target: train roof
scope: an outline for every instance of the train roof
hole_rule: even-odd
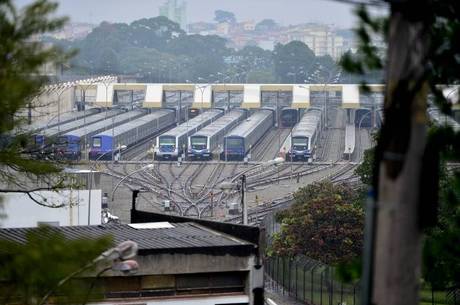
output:
[[[300,120],[293,129],[292,132],[292,137],[311,137],[316,129],[321,118],[321,111],[316,109],[310,109],[304,114]]]
[[[42,134],[48,137],[52,137],[58,135],[61,131],[63,133],[82,127],[80,126],[88,125],[118,114],[121,113],[121,110],[116,110],[112,109],[112,110],[105,111],[100,113],[89,116],[73,121],[69,122],[65,124],[59,125],[52,128],[45,129],[41,134]]]
[[[226,137],[229,136],[234,136],[245,137],[248,133],[254,129],[263,121],[268,117],[273,114],[273,111],[269,110],[259,110],[253,114],[247,119],[240,124],[234,129],[228,133],[227,133]]]
[[[245,115],[245,111],[241,109],[236,109],[229,112],[212,123],[202,129],[193,135],[191,136],[204,136],[208,137],[212,136],[217,133],[221,130],[225,128],[230,124],[239,119],[243,116]]]
[[[117,136],[125,132],[143,125],[143,124],[170,114],[175,112],[172,110],[166,109],[162,109],[152,113],[123,124],[115,127],[115,128],[105,131],[93,136],[93,137],[102,136],[107,136],[111,137],[113,136]]]
[[[122,113],[114,117],[97,122],[88,126],[85,126],[75,130],[66,133],[61,136],[69,136],[82,137],[86,135],[97,131],[103,129],[107,129],[112,128],[112,124],[117,122],[128,120],[131,118],[135,118],[143,114],[147,114],[142,110],[136,110]]]
[[[428,110],[428,113],[430,117],[434,122],[435,124],[440,125],[447,125],[453,128],[455,132],[460,130],[460,124],[451,117],[447,115],[442,113],[438,108],[434,107],[430,107]]]
[[[56,115],[51,119],[46,121],[38,121],[33,123],[29,125],[23,125],[18,128],[19,131],[26,132],[38,131],[42,130],[46,128],[51,128],[58,125],[62,125],[67,123],[71,121],[77,120],[81,118],[96,114],[101,112],[101,108],[92,108],[84,111],[74,111],[61,114],[60,116]]]
[[[183,123],[176,127],[160,135],[163,136],[172,136],[176,137],[188,133],[189,130],[194,129],[205,121],[206,121],[213,118],[218,115],[222,114],[223,111],[218,109],[211,109],[193,118],[188,121]]]

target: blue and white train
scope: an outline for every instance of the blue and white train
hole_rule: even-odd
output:
[[[175,124],[176,118],[176,111],[169,109],[162,109],[136,119],[105,131],[91,137],[91,148],[89,154],[89,158],[92,160],[111,160],[112,158],[118,151],[121,146],[125,146],[129,147],[146,138],[150,137]]]
[[[88,125],[64,134],[58,137],[58,142],[55,150],[55,154],[57,157],[69,160],[79,160],[81,157],[82,151],[85,151],[85,145],[89,144],[92,136],[115,127],[140,117],[147,114],[145,110],[135,110],[133,111],[129,111],[108,119],[103,120],[93,124]]]
[[[288,152],[286,156],[286,161],[294,161],[298,160],[303,161],[308,161],[313,156],[316,142],[319,138],[322,127],[321,122],[322,111],[319,109],[308,109],[302,117],[298,124],[293,128],[291,133],[288,137],[289,145]]]
[[[223,146],[224,137],[228,132],[234,128],[245,119],[247,115],[247,111],[242,109],[234,109],[194,134],[188,137],[188,157],[192,160],[210,160],[213,158],[213,154],[218,148]]]
[[[155,150],[155,160],[177,160],[179,156],[187,151],[187,141],[188,137],[217,119],[223,115],[223,111],[219,109],[213,109],[206,111],[190,120],[160,135],[157,139]]]
[[[238,126],[228,133],[224,138],[224,150],[221,155],[222,160],[244,160],[245,156],[249,153],[251,148],[262,138],[265,133],[273,127],[275,115],[273,110],[267,109],[259,110],[252,115]]]

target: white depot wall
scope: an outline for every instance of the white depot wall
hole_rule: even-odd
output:
[[[55,225],[64,226],[88,225],[89,190],[64,190],[59,192],[45,191],[38,191],[31,194],[35,199],[44,204],[53,205],[59,205],[63,204],[66,206],[59,208],[51,208],[42,206],[30,199],[27,194],[19,193],[10,193],[2,195],[3,207],[1,214],[6,214],[6,218],[0,220],[0,227],[6,228],[29,227],[36,227],[40,222],[44,222]],[[101,224],[101,190],[91,190],[91,202],[90,225],[96,225]]]

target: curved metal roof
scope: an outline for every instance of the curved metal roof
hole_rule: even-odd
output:
[[[170,114],[174,112],[173,110],[169,110],[165,109],[163,110],[159,110],[151,114],[136,119],[132,121],[118,126],[112,129],[107,130],[92,137],[103,136],[117,136],[126,132],[130,130],[141,126],[149,122],[159,118],[166,115]]]
[[[42,134],[47,137],[51,137],[77,129],[83,126],[97,122],[105,119],[110,118],[121,113],[121,110],[110,110],[96,114],[67,123],[43,130]]]
[[[434,107],[431,107],[427,110],[430,117],[434,122],[435,124],[440,125],[446,125],[452,127],[455,131],[459,131],[460,129],[460,124],[451,117],[442,113],[438,108]]]
[[[223,113],[223,111],[218,109],[211,109],[211,110],[204,112],[201,114],[188,121],[183,123],[176,127],[160,135],[163,136],[171,136],[175,137],[180,136],[186,134],[190,131],[195,129],[202,124],[207,121],[211,120],[215,118]]]
[[[194,136],[202,136],[211,137],[215,134],[226,128],[227,126],[240,119],[241,119],[241,117],[245,115],[245,111],[240,109],[235,109],[226,114],[209,125],[205,127],[193,135]]]
[[[235,136],[244,137],[250,132],[254,129],[263,121],[268,117],[274,113],[270,110],[259,110],[243,122],[240,124],[234,129],[228,133],[227,133],[226,137],[229,136]]]
[[[318,125],[321,119],[321,111],[316,109],[310,109],[304,114],[297,125],[293,128],[292,133],[292,137],[311,137]]]
[[[66,133],[62,136],[71,136],[82,137],[89,134],[100,131],[104,131],[106,129],[111,129],[114,124],[122,122],[133,119],[146,114],[145,111],[139,110],[130,111],[102,121],[82,127],[78,129]]]

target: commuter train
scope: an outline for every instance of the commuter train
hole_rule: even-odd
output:
[[[199,131],[188,138],[188,155],[189,159],[194,160],[200,159],[207,160],[211,160],[213,157],[213,153],[220,147],[222,148],[224,137],[228,132],[234,128],[247,117],[247,111],[242,109],[234,109]]]
[[[263,136],[267,131],[273,127],[274,123],[275,112],[270,109],[263,109],[256,112],[234,129],[228,133],[224,138],[224,150],[221,155],[222,160],[244,160],[245,156],[249,153],[251,149]]]
[[[443,113],[436,107],[432,106],[427,111],[430,118],[432,120],[434,124],[439,125],[443,125],[450,126],[455,132],[460,131],[460,124],[451,117]]]
[[[169,109],[162,109],[136,119],[100,133],[91,137],[91,148],[89,154],[89,158],[92,160],[111,160],[113,155],[118,152],[119,148],[124,145],[129,147],[148,137],[153,136],[159,132],[175,124],[176,118],[176,111]]]
[[[85,152],[85,145],[90,143],[91,137],[99,133],[113,128],[117,126],[140,117],[146,114],[146,111],[142,110],[135,110],[133,111],[129,111],[108,119],[103,120],[88,126],[84,126],[78,129],[69,132],[59,136],[55,151],[55,155],[60,158],[70,160],[77,160],[81,159],[82,151]]]
[[[192,119],[158,136],[155,148],[155,160],[177,160],[179,156],[187,151],[187,141],[188,137],[209,124],[223,115],[223,111],[219,109],[213,109],[206,111]]]
[[[60,135],[79,128],[82,126],[88,125],[117,115],[123,112],[120,110],[109,110],[103,112],[92,115],[85,117],[49,128],[45,129],[40,132],[33,135],[34,143],[35,147],[43,149],[48,147],[53,144],[57,141],[57,137]]]
[[[322,127],[321,122],[322,111],[319,109],[308,109],[304,114],[298,124],[293,129],[287,140],[288,141],[287,148],[286,161],[294,161],[298,160],[303,161],[307,161],[314,155],[314,151],[316,146],[316,142],[319,138]]]
[[[293,108],[283,108],[282,110],[281,108],[280,121],[280,127],[283,128],[289,128],[294,127],[296,123],[297,125],[299,113],[298,115],[298,110]]]

